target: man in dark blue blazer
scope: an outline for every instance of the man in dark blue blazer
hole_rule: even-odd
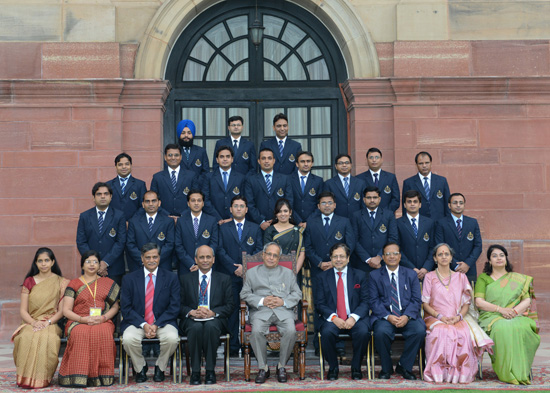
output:
[[[300,143],[288,138],[288,119],[286,115],[280,112],[279,114],[275,115],[273,121],[273,129],[276,135],[276,137],[263,141],[260,146],[260,151],[267,148],[273,152],[275,156],[275,160],[274,169],[277,174],[289,175],[297,170],[295,163],[298,153],[303,150]]]
[[[399,237],[399,242],[401,250],[401,265],[414,270],[417,274],[419,280],[422,280],[429,271],[433,270],[434,264],[432,253],[435,242],[435,222],[429,218],[422,216],[419,212],[422,203],[422,197],[418,191],[414,190],[409,190],[404,194],[405,214],[397,220],[397,225]]]
[[[294,220],[302,226],[305,226],[306,222],[310,215],[317,211],[318,200],[318,196],[323,190],[323,178],[310,173],[314,162],[314,158],[311,152],[304,151],[299,153],[296,158],[296,164],[298,171],[288,176],[289,181],[291,185],[293,193],[293,203],[292,210]]]
[[[238,195],[243,195],[246,178],[243,174],[238,172],[232,164],[234,162],[233,157],[233,149],[229,146],[222,145],[216,151],[216,157],[217,167],[203,179],[201,188],[205,198],[205,204],[204,211],[215,218],[220,225],[231,220],[230,208],[232,198]]]
[[[380,207],[381,200],[380,191],[376,186],[368,186],[364,189],[363,198],[366,208],[362,209],[354,214],[351,222],[356,238],[355,254],[351,264],[356,268],[362,270],[368,274],[374,269],[378,269],[381,267],[383,246],[389,242],[398,242],[398,234],[396,220],[393,212]]]
[[[122,316],[121,329],[124,348],[131,357],[134,369],[137,373],[135,379],[137,383],[147,382],[147,365],[142,353],[142,339],[147,338],[158,338],[160,342],[160,354],[156,362],[153,380],[160,383],[165,379],[164,371],[166,370],[169,358],[175,351],[179,343],[179,337],[177,327],[177,319],[180,309],[180,286],[175,274],[164,269],[159,269],[160,257],[160,247],[155,243],[147,243],[141,249],[143,268],[130,273],[124,277],[120,299]]]
[[[459,193],[452,193],[449,199],[449,206],[451,215],[441,219],[436,223],[435,240],[436,244],[444,242],[448,244],[455,252],[451,266],[451,269],[460,272],[465,273],[470,281],[477,281],[477,274],[476,263],[482,251],[482,240],[479,225],[476,219],[463,215],[466,201],[464,195]]]
[[[423,201],[420,214],[436,221],[450,214],[447,202],[450,196],[449,186],[445,177],[437,175],[431,172],[432,156],[427,152],[420,152],[416,155],[415,160],[418,170],[417,174],[407,179],[403,183],[403,205],[405,192],[409,190],[416,190],[420,192]]]
[[[109,206],[112,198],[112,190],[108,184],[99,182],[93,186],[92,190],[93,200],[96,206],[80,214],[77,230],[76,241],[77,247],[81,255],[88,250],[95,250],[99,252],[101,257],[100,266],[98,274],[102,276],[107,276],[112,279],[120,286],[125,271],[124,256],[124,249],[126,241],[126,221],[123,213]]]
[[[198,176],[210,172],[209,159],[205,147],[194,145],[194,137],[196,133],[195,125],[191,120],[185,119],[179,122],[177,128],[177,134],[178,142],[182,149],[182,157],[181,166],[187,170],[194,171]]]
[[[336,199],[337,207],[335,211],[337,215],[351,219],[355,212],[361,210],[364,206],[361,195],[366,186],[365,182],[357,177],[351,176],[352,164],[351,156],[347,154],[339,154],[335,159],[335,167],[338,174],[324,183],[324,190],[332,192]]]
[[[164,210],[166,210],[171,217],[180,217],[182,212],[188,210],[187,199],[187,195],[190,190],[198,187],[198,180],[196,172],[184,169],[180,164],[182,160],[181,152],[178,146],[174,144],[168,144],[164,150],[164,159],[167,164],[167,168],[153,175],[150,189],[157,193],[163,205]]]
[[[113,191],[113,195],[110,206],[124,213],[126,221],[129,221],[141,206],[142,199],[146,191],[146,186],[145,182],[136,178],[131,175],[132,167],[132,157],[126,153],[121,153],[115,157],[115,165],[118,176],[107,182]]]
[[[228,146],[232,148],[234,153],[234,159],[232,163],[232,167],[235,171],[244,175],[257,173],[257,164],[256,149],[254,143],[241,136],[243,129],[244,121],[241,116],[233,116],[228,119],[228,129],[231,136],[218,140],[216,143],[214,151],[218,152],[219,148],[223,146]],[[215,171],[219,166],[217,159],[213,159],[213,171]]]
[[[126,249],[127,263],[130,271],[134,271],[142,268],[141,255],[141,248],[147,243],[155,243],[159,245],[161,249],[160,261],[160,268],[172,271],[172,258],[174,250],[175,227],[174,220],[166,215],[159,212],[161,204],[156,191],[147,191],[143,197],[143,209],[146,211],[138,213],[129,221],[128,226]]]
[[[231,200],[231,212],[233,219],[220,226],[219,231],[219,238],[218,257],[215,269],[232,277],[232,287],[234,303],[235,306],[229,318],[230,346],[231,356],[237,356],[241,347],[239,340],[239,320],[240,292],[243,286],[242,271],[242,253],[245,252],[251,256],[261,251],[263,246],[262,233],[258,225],[244,218],[248,211],[248,204],[247,200],[244,196],[238,195]]]
[[[178,274],[180,278],[184,275],[197,270],[198,268],[194,261],[195,250],[202,245],[209,245],[216,250],[218,243],[218,224],[215,218],[202,212],[204,205],[204,194],[199,190],[191,190],[187,197],[190,210],[182,214],[176,225],[175,236],[175,252],[179,262],[178,267]]]
[[[293,200],[292,189],[288,180],[287,176],[281,174],[274,171],[273,166],[275,162],[273,150],[272,152],[269,148],[265,148],[259,151],[259,157],[258,161],[261,169],[260,173],[248,177],[245,183],[245,196],[248,201],[249,216],[252,221],[260,225],[261,229],[265,230],[272,222],[275,205],[277,200],[281,198],[286,198],[292,206]]]
[[[370,323],[373,328],[375,347],[381,358],[382,369],[379,375],[379,379],[389,379],[394,372],[391,356],[391,345],[395,337],[395,333],[401,333],[405,340],[404,349],[395,371],[408,380],[413,380],[417,379],[412,373],[412,369],[416,355],[424,340],[426,327],[421,317],[420,312],[422,301],[419,281],[415,272],[399,264],[401,255],[399,245],[395,243],[389,243],[383,248],[385,267],[372,271],[368,283],[368,299],[372,312],[370,318]]]
[[[333,268],[322,272],[317,278],[315,297],[314,301],[316,310],[320,315],[321,324],[320,331],[324,358],[329,362],[328,380],[337,380],[339,372],[336,345],[338,334],[349,334],[353,341],[353,356],[351,364],[352,379],[357,380],[362,379],[361,366],[362,358],[366,352],[370,336],[369,323],[368,319],[369,313],[367,278],[365,273],[349,266],[350,250],[344,243],[337,243],[331,248],[330,253]]]
[[[369,186],[375,186],[381,190],[381,197],[380,208],[394,212],[399,208],[400,202],[400,195],[399,186],[395,174],[380,169],[383,163],[382,153],[377,147],[372,147],[367,151],[366,156],[369,170],[357,175],[357,178],[361,179]]]

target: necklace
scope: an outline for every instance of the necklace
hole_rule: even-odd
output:
[[[448,290],[449,287],[451,282],[452,274],[452,270],[450,273],[448,278],[449,278],[448,286],[443,283],[443,279],[444,279],[440,274],[438,269],[436,269],[436,274],[438,278],[438,279],[443,286]]]

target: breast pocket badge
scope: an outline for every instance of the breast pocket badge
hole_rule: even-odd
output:
[[[115,229],[113,227],[109,232],[109,236],[111,237],[115,237],[117,233]]]
[[[244,160],[248,160],[249,156],[248,156],[247,152],[244,152],[242,156],[242,157]]]
[[[280,197],[283,197],[284,196],[284,192],[282,188],[281,188],[277,191],[277,195]]]
[[[132,192],[132,193],[129,198],[132,200],[136,200],[137,198],[137,194],[135,192],[136,191]]]
[[[185,195],[189,195],[188,194],[190,190],[187,186],[183,191],[184,196]]]
[[[233,194],[235,195],[239,195],[240,193],[240,191],[238,187],[235,187],[233,190]]]
[[[206,239],[210,238],[211,235],[210,234],[208,231],[209,230],[205,230],[202,234],[202,237]]]
[[[195,166],[200,167],[202,166],[202,164],[200,160],[198,158],[195,163]]]
[[[335,239],[339,241],[343,239],[343,235],[338,231],[335,235]]]
[[[160,241],[164,241],[166,237],[165,236],[163,232],[160,232],[157,238]]]
[[[289,161],[291,162],[295,162],[295,158],[293,154],[292,153],[289,157]]]
[[[387,231],[387,227],[383,224],[382,224],[379,229],[380,232],[382,233],[386,233]]]
[[[254,245],[254,243],[255,243],[253,238],[251,237],[249,237],[247,241],[247,244],[250,246]]]
[[[437,195],[436,193],[437,198],[441,199],[443,196],[443,195],[441,191],[442,190],[438,190]]]
[[[316,191],[313,187],[309,192],[309,195],[312,196],[312,197],[316,195]]]
[[[474,234],[473,236],[472,232],[469,232],[467,236],[467,238],[470,242],[471,241],[474,239]]]
[[[429,242],[430,238],[428,234],[429,233],[425,233],[424,237],[423,235],[423,240],[427,242],[428,240]]]
[[[390,194],[391,192],[391,188],[387,185],[384,189],[384,191],[386,194]]]
[[[354,200],[357,201],[361,200],[360,199],[360,197],[359,193],[356,193],[354,196]]]

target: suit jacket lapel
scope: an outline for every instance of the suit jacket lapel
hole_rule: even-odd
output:
[[[414,178],[414,182],[417,184],[417,188],[421,194],[424,201],[425,200],[428,198],[428,197],[425,192],[424,186],[418,174],[419,173],[417,173]],[[433,185],[433,181],[430,188],[430,194]]]
[[[167,167],[167,171],[163,171],[163,177],[168,189],[169,189],[172,194],[174,194],[178,191],[174,191],[174,189],[172,185],[171,176],[172,169],[169,167]],[[183,167],[180,164],[180,169],[178,179],[176,185],[176,190],[178,187],[178,185],[181,179]]]
[[[162,278],[164,272],[159,268],[157,271],[157,274],[155,286],[153,304],[153,309],[154,309],[160,295],[160,293],[162,289],[161,287],[163,279]],[[160,316],[156,316],[157,318]]]
[[[337,288],[334,273],[330,275],[328,275],[328,285],[331,293],[333,297],[334,304],[337,308]],[[331,269],[332,272],[334,272],[334,269]]]
[[[353,273],[349,267],[348,266],[347,273],[347,289],[348,303],[350,311],[351,314],[355,308],[353,296],[354,291],[353,290],[354,282],[354,278]]]
[[[221,190],[223,190],[225,193],[225,186],[224,188],[222,173],[220,173],[220,168],[216,168],[215,171],[214,176],[215,180],[218,184]],[[231,176],[229,176],[228,179],[228,190],[229,188],[229,183]]]
[[[124,198],[123,197],[122,192],[120,185],[120,181],[118,177],[118,176],[113,180],[112,184],[112,188],[114,192],[116,192],[120,199]],[[129,179],[126,186],[127,191],[128,190],[130,182]]]
[[[111,230],[109,228],[112,224],[112,222],[114,218],[114,210],[112,207],[108,209],[108,210],[104,217],[103,229],[103,233],[108,232]]]
[[[404,220],[405,226],[407,230],[412,237],[412,238],[416,239],[411,223],[408,217],[405,212],[405,215],[403,216]],[[421,230],[418,227],[419,231]]]

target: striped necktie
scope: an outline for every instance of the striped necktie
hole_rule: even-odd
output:
[[[428,183],[428,177],[424,177],[424,188],[428,202],[430,199],[430,187]]]
[[[461,238],[462,232],[461,219],[458,219],[456,222],[456,226],[458,234],[458,237]]]
[[[122,195],[124,195],[125,194],[126,182],[128,179],[126,178],[120,178],[121,190]]]
[[[244,225],[241,223],[237,223],[237,229],[239,241],[243,240],[242,239],[242,235],[243,231],[242,227]]]
[[[392,273],[391,284],[391,306],[392,314],[398,317],[402,316],[401,315],[401,311],[399,307],[398,294],[397,286],[395,278],[395,273]]]
[[[148,223],[149,231],[151,234],[153,227],[153,218],[151,217],[149,217]]]
[[[198,236],[199,222],[198,217],[197,219],[195,216],[193,225],[195,236],[196,237]]]
[[[145,322],[150,325],[154,325],[153,303],[154,297],[154,291],[153,274],[149,272],[149,281],[146,288],[145,303]]]
[[[224,171],[223,174],[223,178],[224,188],[226,192],[227,190],[228,182],[227,175],[228,175],[226,171]]]
[[[177,180],[176,177],[176,172],[177,171],[173,170],[171,176],[171,180],[172,186],[174,191],[176,191]]]
[[[345,192],[347,197],[349,197],[349,192],[350,188],[349,183],[349,179],[350,178],[346,177],[344,179],[344,186]]]
[[[412,222],[412,227],[416,238],[418,235],[418,229],[416,223],[416,218],[412,218],[411,220]]]
[[[203,274],[202,279],[200,286],[199,297],[199,306],[208,306],[207,295],[207,287],[208,287],[206,279],[207,279],[207,276]]]
[[[304,194],[305,190],[305,184],[306,186],[305,180],[306,176],[301,176],[301,186],[302,194]]]
[[[281,158],[283,155],[284,146],[283,141],[279,141],[279,151]]]
[[[103,215],[104,217],[105,212],[103,211],[99,211],[99,215],[98,222],[99,233],[101,234],[103,230],[104,219]]]
[[[271,192],[271,186],[272,184],[270,179],[271,175],[269,174],[267,174],[265,175],[266,185],[269,195]]]

